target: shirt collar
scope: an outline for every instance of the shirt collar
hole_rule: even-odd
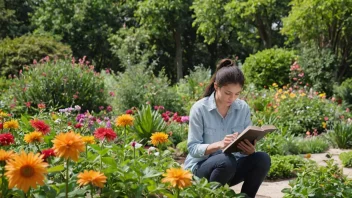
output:
[[[207,104],[206,104],[208,108],[208,112],[209,111],[213,110],[217,108],[216,106],[215,95],[215,91],[209,96],[208,100]],[[230,110],[233,109],[240,109],[239,103],[239,99],[236,99],[231,105],[229,110],[229,112],[231,112]]]

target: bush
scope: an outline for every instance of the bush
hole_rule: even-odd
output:
[[[0,65],[1,75],[16,74],[24,67],[22,66],[28,65],[32,63],[35,58],[38,61],[47,56],[50,58],[58,57],[56,58],[62,58],[66,56],[70,56],[72,52],[71,51],[70,47],[59,42],[51,37],[30,35],[28,36],[24,36],[13,39],[6,38],[0,42]]]
[[[118,99],[116,104],[112,104],[120,111],[124,111],[132,107],[139,107],[147,102],[153,106],[158,105],[162,105],[166,109],[183,114],[182,107],[182,103],[175,90],[169,87],[170,82],[164,73],[164,71],[160,71],[159,75],[155,76],[152,71],[152,67],[147,68],[146,66],[142,65],[134,65],[127,68],[125,72],[117,75],[115,79],[116,79],[117,83],[115,86],[115,92],[119,99]]]
[[[167,132],[171,133],[172,134],[170,137],[170,138],[174,145],[176,145],[181,142],[185,140],[187,140],[188,134],[188,125],[185,123],[179,123],[174,121],[169,123],[167,127]]]
[[[305,78],[312,87],[319,92],[323,92],[330,96],[332,95],[333,86],[333,82],[335,82],[337,78],[338,65],[335,55],[328,49],[321,49],[318,47],[313,45],[311,46],[303,47],[301,51],[297,62],[301,67],[303,69]]]
[[[187,140],[186,140],[184,141],[183,141],[177,144],[176,148],[178,149],[183,156],[186,156],[188,153]]]
[[[281,49],[267,49],[250,56],[244,61],[243,70],[247,81],[254,84],[259,88],[270,85],[276,83],[281,86],[281,85],[285,85],[289,83],[289,79],[288,75],[290,71],[290,67],[289,67],[292,63],[295,57],[294,52],[289,50]]]
[[[194,103],[203,97],[204,92],[205,88],[207,85],[211,76],[211,72],[210,69],[207,69],[201,66],[196,66],[194,70],[190,71],[189,75],[184,76],[184,78],[179,81],[176,86],[176,89],[179,96],[184,102],[183,109],[185,112],[189,113],[190,109]]]
[[[15,78],[11,91],[16,99],[20,111],[26,110],[20,107],[29,101],[32,107],[37,107],[38,104],[43,103],[48,107],[58,108],[69,107],[76,105],[81,105],[82,111],[89,110],[99,111],[99,106],[104,106],[106,101],[106,96],[107,94],[104,86],[104,82],[101,76],[93,71],[93,67],[89,68],[88,66],[81,64],[74,64],[69,60],[60,60],[56,61],[51,61],[41,64],[33,65],[26,70],[19,78]]]
[[[339,155],[340,160],[341,160],[344,167],[352,168],[352,151],[348,152],[344,152]]]
[[[338,99],[341,99],[345,107],[350,108],[352,108],[352,78],[348,78],[350,79],[346,79],[340,86],[336,86],[334,87],[334,91]]]
[[[285,155],[287,152],[286,142],[284,137],[278,132],[272,132],[264,137],[263,139],[257,142],[256,149],[259,151],[263,151],[269,154],[270,155]]]
[[[297,175],[297,179],[290,181],[289,184],[291,188],[286,188],[281,191],[286,194],[284,196],[285,198],[300,197],[349,197],[352,193],[352,181],[343,175],[342,171],[337,164],[333,164],[333,160],[327,161],[327,166],[319,166],[319,167],[315,164],[311,164],[306,166],[302,166],[301,169]]]
[[[350,123],[340,122],[336,122],[334,125],[333,129],[328,131],[328,132],[326,135],[327,140],[335,147],[341,148],[344,149],[352,148],[352,124]]]
[[[329,144],[320,136],[312,136],[314,137],[306,138],[298,138],[297,145],[298,151],[299,152],[295,153],[295,150],[289,150],[290,153],[294,154],[298,154],[317,153],[321,153],[325,151],[329,148]]]
[[[269,172],[267,176],[267,179],[271,180],[280,179],[285,179],[294,177],[295,175],[294,169],[304,166],[307,162],[301,157],[299,156],[289,155],[285,156],[275,155],[271,157],[271,166]]]

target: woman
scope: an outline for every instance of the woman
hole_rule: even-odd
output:
[[[254,197],[270,168],[271,162],[270,157],[265,152],[255,152],[255,142],[252,143],[247,140],[240,143],[238,147],[242,150],[242,152],[229,154],[222,153],[222,150],[237,137],[238,133],[242,132],[246,127],[251,125],[250,111],[249,107],[245,101],[238,99],[243,87],[245,79],[243,74],[231,59],[223,59],[219,63],[210,83],[205,91],[204,98],[196,102],[191,108],[189,122],[188,147],[189,153],[185,162],[185,169],[190,169],[195,176],[207,178],[211,182],[216,181],[223,185],[228,184],[232,186],[244,181],[241,192],[246,194],[250,197]]]

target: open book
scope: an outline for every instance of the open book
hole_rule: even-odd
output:
[[[276,130],[276,127],[272,125],[264,125],[260,127],[256,126],[248,126],[244,131],[239,134],[236,140],[235,140],[226,147],[223,151],[225,153],[239,152],[242,150],[238,148],[237,147],[238,143],[246,139],[251,142],[253,143],[255,139],[257,141],[261,139],[268,133]]]

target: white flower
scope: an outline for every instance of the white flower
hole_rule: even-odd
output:
[[[53,122],[57,123],[61,123],[61,119],[57,119]]]
[[[80,111],[81,109],[82,108],[78,105],[74,105],[76,106],[74,107],[76,111]]]

